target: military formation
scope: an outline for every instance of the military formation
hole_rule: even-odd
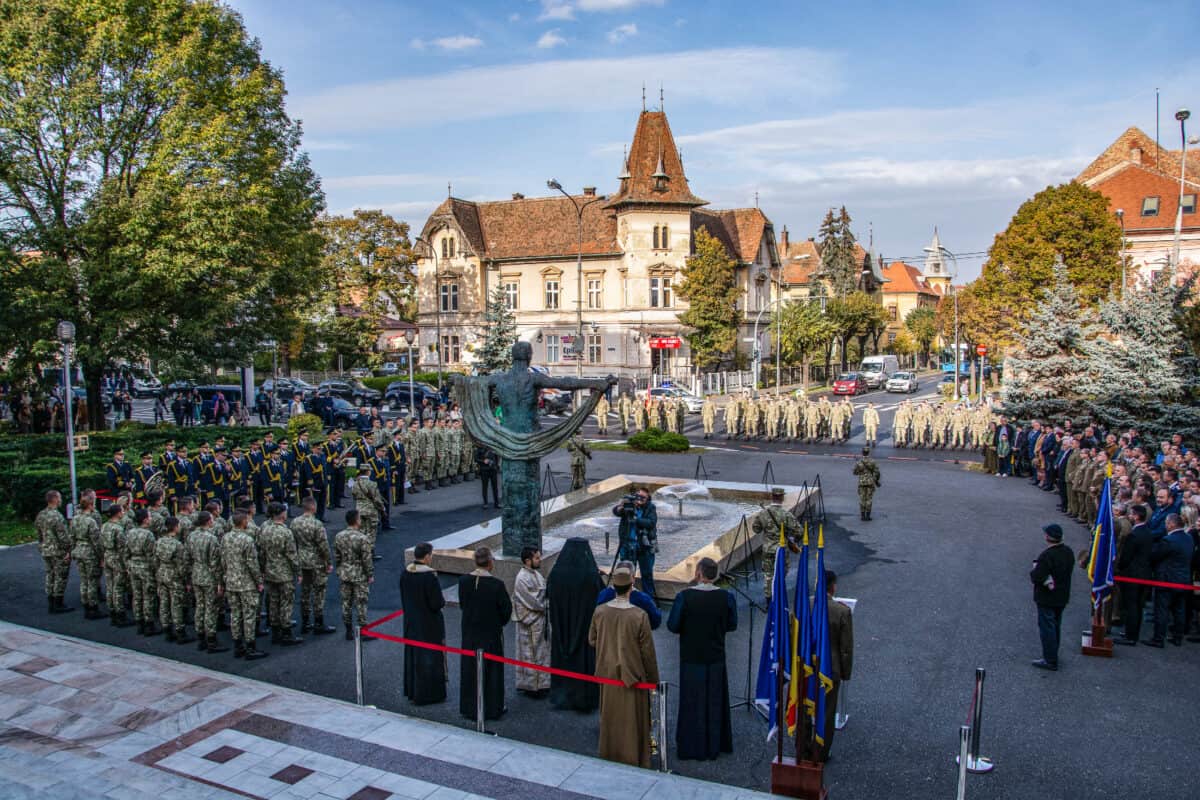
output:
[[[824,395],[814,402],[802,394],[773,396],[765,394],[754,397],[747,394],[733,397],[721,408],[723,431],[726,439],[757,440],[813,443],[825,440],[836,444],[846,442],[850,437],[855,411],[853,403],[846,397],[834,403]],[[714,422],[705,424],[706,439],[712,436],[717,410],[715,403],[710,412]],[[702,420],[706,412],[702,409]]]
[[[628,436],[631,431],[640,432],[653,427],[661,430],[682,434],[684,430],[688,406],[680,399],[669,397],[652,397],[645,401],[636,400],[627,393],[621,393],[613,404],[605,397],[601,397],[594,409],[598,434],[603,437],[608,435],[609,414],[614,412],[620,423],[622,436]]]
[[[964,404],[948,404],[939,400],[919,402],[904,399],[896,409],[892,430],[893,442],[897,447],[938,449],[979,450],[990,441],[989,427],[993,420],[991,410],[985,405],[979,404],[972,408]]]

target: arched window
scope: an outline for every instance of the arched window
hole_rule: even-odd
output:
[[[661,249],[669,249],[669,231],[668,226],[664,225],[661,230]]]
[[[659,226],[655,225],[653,229],[653,249],[659,249]]]
[[[450,237],[449,242],[449,256],[453,258],[456,254],[456,242],[454,237]]]
[[[444,236],[441,243],[442,245],[442,257],[446,259],[449,255],[449,238]]]

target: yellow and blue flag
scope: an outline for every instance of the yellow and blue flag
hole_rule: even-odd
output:
[[[1115,532],[1111,499],[1111,476],[1106,478],[1100,496],[1096,525],[1093,532],[1093,540],[1088,569],[1094,608],[1100,608],[1104,600],[1111,592],[1114,585],[1114,564],[1116,552]]]
[[[815,703],[812,710],[814,738],[818,745],[825,745],[825,722],[827,695],[833,688],[831,647],[828,610],[828,600],[825,575],[823,530],[820,530],[818,539],[817,578],[814,601],[811,614],[812,622],[814,654],[813,665],[814,676],[811,682],[809,695]]]
[[[802,683],[812,675],[812,632],[810,611],[808,570],[809,550],[808,527],[806,522],[804,530],[793,601],[792,624],[792,653],[789,695],[786,716],[789,735],[795,735],[800,715],[800,700]],[[810,708],[804,712],[811,714],[811,698],[806,698],[805,705]]]
[[[772,579],[772,594],[763,636],[754,702],[765,711],[769,725],[768,742],[776,736],[779,730],[780,674],[782,670],[784,681],[790,662],[790,627],[788,623],[788,611],[786,581],[786,549],[782,547],[777,549]]]

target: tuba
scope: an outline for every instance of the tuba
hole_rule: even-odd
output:
[[[160,470],[156,470],[146,482],[144,493],[148,496],[152,492],[157,490],[162,493],[164,497],[167,495],[165,474]]]

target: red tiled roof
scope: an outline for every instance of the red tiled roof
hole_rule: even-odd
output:
[[[1126,232],[1140,232],[1173,230],[1179,204],[1179,177],[1171,178],[1144,167],[1129,164],[1090,185],[1105,195],[1109,202],[1109,208],[1114,214],[1117,209],[1123,209],[1123,222]],[[1183,230],[1196,231],[1200,226],[1200,213],[1194,211],[1183,215]],[[1142,216],[1143,202],[1147,197],[1158,197],[1158,213],[1153,216]],[[1193,194],[1198,192],[1197,184],[1193,184],[1186,192]]]
[[[733,257],[743,263],[752,263],[757,259],[762,241],[772,223],[758,207],[726,210],[694,209],[691,213],[691,223],[693,231],[703,226],[715,237],[719,239]]]
[[[883,269],[883,275],[888,282],[883,289],[884,294],[892,294],[913,293],[935,295],[939,294],[932,285],[926,284],[919,269],[902,261],[897,261],[887,264]]]
[[[643,111],[639,117],[628,156],[626,170],[630,177],[622,181],[622,186],[607,205],[614,208],[627,203],[675,204],[695,207],[706,205],[706,201],[695,196],[689,188],[682,162],[665,113],[660,111]],[[660,165],[664,174],[668,177],[664,190],[657,190],[654,176]]]
[[[782,280],[785,284],[794,285],[802,285],[810,283],[814,274],[820,268],[820,257],[819,248],[814,240],[805,239],[798,241],[789,240],[785,249],[781,240],[779,244],[779,254],[782,265]]]
[[[1138,166],[1147,171],[1178,181],[1183,157],[1182,150],[1170,150],[1156,145],[1154,139],[1135,126],[1127,129],[1077,176],[1076,180],[1091,186],[1098,176],[1116,167],[1127,164]],[[1186,174],[1189,181],[1195,181],[1200,174],[1200,152],[1193,150],[1187,154],[1187,167]]]
[[[474,202],[450,197],[434,211],[425,227],[425,234],[440,223],[453,219],[479,257],[498,260],[575,255],[579,249],[577,214],[575,205],[566,196],[539,197],[504,201]],[[591,202],[583,210],[583,238],[582,251],[584,255],[618,253],[615,213],[602,207],[604,202]],[[581,205],[596,198],[580,195],[573,199]]]

